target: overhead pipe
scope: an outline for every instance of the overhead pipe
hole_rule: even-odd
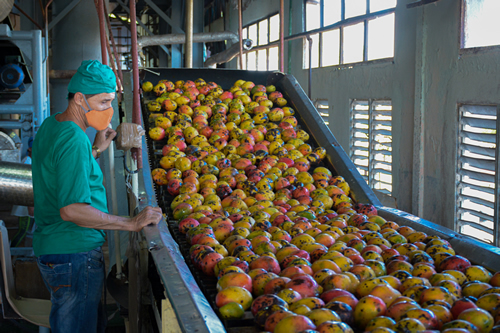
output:
[[[129,0],[129,6],[131,21],[130,25],[131,37],[131,46],[133,81],[133,98],[132,121],[134,123],[141,125],[141,115],[140,117],[141,110],[140,106],[139,85],[138,51],[137,42],[137,28],[136,11],[135,0]],[[141,148],[132,148],[131,152],[133,159],[137,161],[137,169],[142,169],[142,157]]]
[[[242,0],[238,0],[238,22],[239,26],[238,26],[239,46],[239,57],[240,69],[243,69],[243,49],[242,30],[242,10],[243,12],[242,5]]]
[[[186,32],[185,34],[186,38],[185,49],[185,68],[193,68],[193,19],[194,13],[193,4],[193,0],[187,0],[186,7]]]
[[[164,35],[159,35],[138,37],[138,48],[141,49],[149,46],[164,45],[182,44],[186,43],[186,34],[168,34]],[[213,32],[193,33],[193,43],[208,42],[216,42],[228,40],[236,44],[239,40],[238,34],[230,31],[224,31],[222,32]]]
[[[226,50],[216,54],[207,59],[204,64],[204,67],[215,68],[217,64],[225,63],[230,61],[240,54],[241,54],[240,49],[240,44],[245,51],[251,50],[254,42],[250,39],[244,39],[242,43],[233,44],[231,47]]]
[[[31,165],[22,163],[16,163],[0,161],[0,195],[3,203],[27,206],[34,206],[34,200]]]
[[[284,0],[280,0],[280,14],[279,12],[280,18],[280,49],[279,47],[280,56],[279,60],[280,64],[280,70],[283,74],[284,72],[284,28],[284,19],[285,15],[284,10]]]

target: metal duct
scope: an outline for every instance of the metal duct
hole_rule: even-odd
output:
[[[169,34],[167,35],[159,35],[139,37],[137,41],[138,48],[141,49],[148,46],[161,45],[184,44],[186,40],[186,34]],[[193,34],[193,43],[208,42],[215,42],[228,40],[234,43],[238,43],[239,39],[238,35],[232,32],[228,31],[220,32],[197,33]]]
[[[19,163],[15,163],[0,161],[0,198],[3,203],[13,204],[27,206],[34,206],[34,200],[31,165]]]
[[[215,68],[217,64],[225,63],[230,61],[240,53],[240,47],[239,42],[234,44],[226,50],[216,54],[207,59],[204,64],[205,67]],[[253,45],[253,41],[250,39],[244,39],[242,45],[244,50],[248,50],[252,49]]]

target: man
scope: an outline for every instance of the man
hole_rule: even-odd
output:
[[[35,202],[35,217],[37,225],[33,240],[33,247],[43,279],[51,294],[52,308],[50,318],[52,332],[105,332],[105,315],[99,310],[102,306],[100,301],[105,277],[104,262],[101,247],[105,240],[104,230],[115,230],[139,231],[146,225],[158,223],[161,218],[161,209],[148,207],[133,219],[107,214],[106,193],[103,184],[103,175],[96,160],[102,152],[108,148],[117,133],[108,127],[113,113],[111,103],[115,97],[115,75],[111,69],[97,61],[83,61],[68,85],[68,108],[62,113],[57,113],[45,120],[37,133],[33,147],[33,182]],[[99,131],[92,145],[84,131],[90,126]]]

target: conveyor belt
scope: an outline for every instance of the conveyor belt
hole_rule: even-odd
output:
[[[496,271],[500,270],[500,250],[495,247],[485,244],[454,232],[448,229],[399,210],[383,207],[373,192],[368,186],[322,119],[293,76],[272,72],[258,72],[217,69],[161,69],[155,68],[150,70],[159,73],[158,77],[149,71],[142,72],[143,80],[155,82],[163,78],[171,81],[203,79],[208,82],[212,80],[228,90],[237,79],[252,81],[257,84],[274,84],[287,100],[290,106],[295,110],[299,125],[311,135],[309,143],[314,146],[320,146],[326,149],[328,158],[323,161],[329,169],[344,177],[350,185],[353,199],[359,202],[370,203],[376,206],[381,216],[402,225],[407,225],[431,235],[437,235],[449,241],[458,253],[464,255],[474,263]],[[195,269],[191,263],[188,256],[189,245],[177,230],[177,222],[171,218],[170,202],[173,198],[161,187],[156,186],[156,197],[149,191],[147,201],[151,203],[157,202],[167,214],[167,220],[158,227],[147,228],[145,232],[147,240],[152,243],[151,250],[154,257],[161,258],[157,252],[161,250],[175,256],[172,265],[191,283],[198,284],[191,291],[195,304],[202,303],[201,310],[211,314],[206,318],[213,320],[209,327],[215,322],[213,315],[216,311],[214,301],[216,280],[205,276]],[[155,142],[148,140],[148,144],[144,143],[143,155],[146,162],[143,172],[144,181],[152,188],[150,170],[159,167],[159,160],[162,156],[161,149],[166,143],[161,141]],[[243,320],[222,322],[227,329],[251,326],[251,315],[247,314]],[[160,258],[155,260],[160,275],[166,273],[159,263]],[[167,293],[170,295],[169,279],[162,277],[166,284]],[[148,129],[148,116],[146,111],[143,115],[146,128]],[[215,311],[210,312],[206,308],[211,305]],[[172,306],[176,307],[174,298]],[[143,100],[143,111],[146,109]]]

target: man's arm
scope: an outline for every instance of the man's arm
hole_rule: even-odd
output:
[[[136,216],[132,218],[123,217],[107,214],[85,203],[74,203],[60,209],[60,215],[63,220],[72,222],[82,227],[97,229],[112,230],[138,231],[142,230],[144,226],[151,224],[158,224],[162,216],[161,208],[148,206]]]

